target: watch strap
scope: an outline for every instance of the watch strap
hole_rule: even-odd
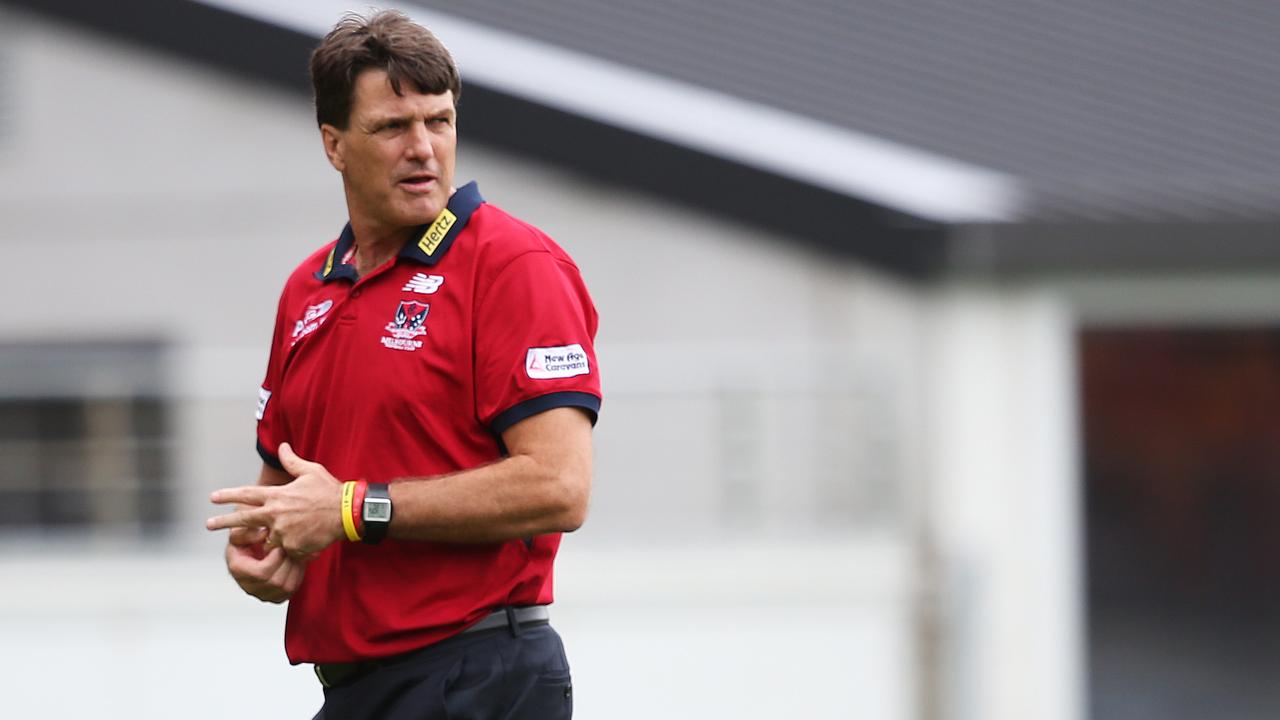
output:
[[[389,487],[387,483],[368,483],[364,498],[363,509],[363,542],[371,544],[378,544],[387,535],[392,513],[390,502]],[[370,508],[375,505],[385,505],[388,509],[385,518],[370,516]]]

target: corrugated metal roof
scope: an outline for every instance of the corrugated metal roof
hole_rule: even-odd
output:
[[[1006,0],[928,1],[924,2],[799,0],[784,4],[757,0],[649,0],[644,3],[592,0],[417,0],[417,5],[1012,175],[1029,189],[1025,215],[1040,218],[1275,218],[1280,209],[1280,4],[1242,1],[1200,3],[1175,0],[1110,3],[1059,3]],[[654,108],[675,123],[681,123],[680,108]]]
[[[569,167],[597,180],[691,205],[915,278],[951,273],[1010,276],[1047,271],[1179,271],[1280,267],[1276,128],[1280,105],[1270,40],[1280,10],[1218,4],[1213,11],[1182,4],[1154,8],[1145,28],[1137,6],[1095,11],[1039,5],[1000,12],[996,4],[835,6],[797,0],[795,18],[767,7],[710,0],[690,6],[652,0],[653,17],[627,8],[518,2],[509,6],[475,0],[444,11],[417,5],[404,9],[439,32],[456,52],[471,92],[464,96],[467,140]],[[348,6],[347,0],[129,0],[121,5],[69,0],[0,0],[305,94],[306,55]],[[711,10],[728,6],[757,19],[731,27]],[[484,16],[484,6],[510,12],[507,28]],[[707,53],[708,60],[690,64],[681,49]],[[561,32],[576,7],[583,27]],[[812,42],[797,42],[797,26],[813,32]],[[826,11],[828,22],[813,24],[816,10]],[[831,34],[856,38],[831,45]]]

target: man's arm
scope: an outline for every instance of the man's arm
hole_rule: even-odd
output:
[[[580,409],[567,407],[552,409],[527,418],[502,433],[509,456],[492,464],[442,477],[404,479],[390,485],[394,511],[390,532],[393,537],[448,542],[491,542],[578,529],[585,517],[591,488],[591,421]],[[321,465],[298,457],[287,444],[280,445],[280,462],[295,479],[280,487],[245,487],[216,491],[211,498],[216,504],[239,503],[246,507],[208,520],[208,529],[266,527],[291,555],[309,555],[344,537],[341,521],[341,483]]]
[[[592,481],[591,422],[584,412],[576,408],[556,408],[527,418],[502,433],[509,456],[493,464],[424,482],[398,482],[389,486],[394,512],[389,532],[392,537],[453,542],[489,542],[576,530],[585,521]]]

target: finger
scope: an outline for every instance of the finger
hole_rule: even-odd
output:
[[[239,552],[232,548],[227,563],[229,572],[239,585],[247,592],[256,596],[263,592],[271,589],[268,582],[283,563],[284,556],[281,552],[268,553],[260,560],[256,560],[253,556]]]
[[[289,443],[281,443],[278,449],[278,456],[282,465],[292,476],[296,477],[311,469],[316,463],[304,459],[297,455],[292,449]]]
[[[267,580],[268,584],[277,589],[283,589],[294,565],[292,562],[287,559],[281,563]]]
[[[260,582],[270,578],[286,558],[285,554],[278,548],[264,553],[261,558],[255,556],[249,548],[238,548],[233,546],[229,548],[228,566],[230,571],[239,578],[251,579]]]
[[[279,566],[269,579],[261,583],[255,590],[254,595],[264,602],[279,603],[289,599],[296,590],[301,580],[297,565],[290,560],[287,555],[283,555],[283,559]]]
[[[277,603],[287,599],[287,595],[280,589],[273,586],[264,581],[260,581],[243,587],[246,592],[264,602]]]
[[[281,548],[274,548],[267,553],[261,561],[255,561],[251,574],[255,579],[261,582],[270,582],[272,578],[287,561],[287,556]]]
[[[268,529],[264,527],[236,527],[230,529],[228,537],[229,543],[238,547],[242,547],[256,545],[265,542],[268,536]]]
[[[206,522],[207,529],[212,531],[237,527],[250,527],[269,526],[272,515],[265,509],[257,508],[241,510],[210,518]]]
[[[291,562],[289,573],[282,586],[282,590],[291,596],[299,587],[305,572],[305,566],[297,562]]]
[[[249,505],[263,505],[271,494],[272,488],[260,486],[243,486],[234,488],[226,488],[214,491],[210,496],[210,500],[215,504],[224,504],[237,503]]]
[[[283,602],[289,598],[288,594],[275,588],[267,590],[261,591],[254,595],[262,601],[274,604],[278,604]]]

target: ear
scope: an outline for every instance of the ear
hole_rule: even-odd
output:
[[[345,172],[345,161],[343,157],[345,132],[329,124],[321,124],[320,129],[325,153],[331,165],[340,172]]]

